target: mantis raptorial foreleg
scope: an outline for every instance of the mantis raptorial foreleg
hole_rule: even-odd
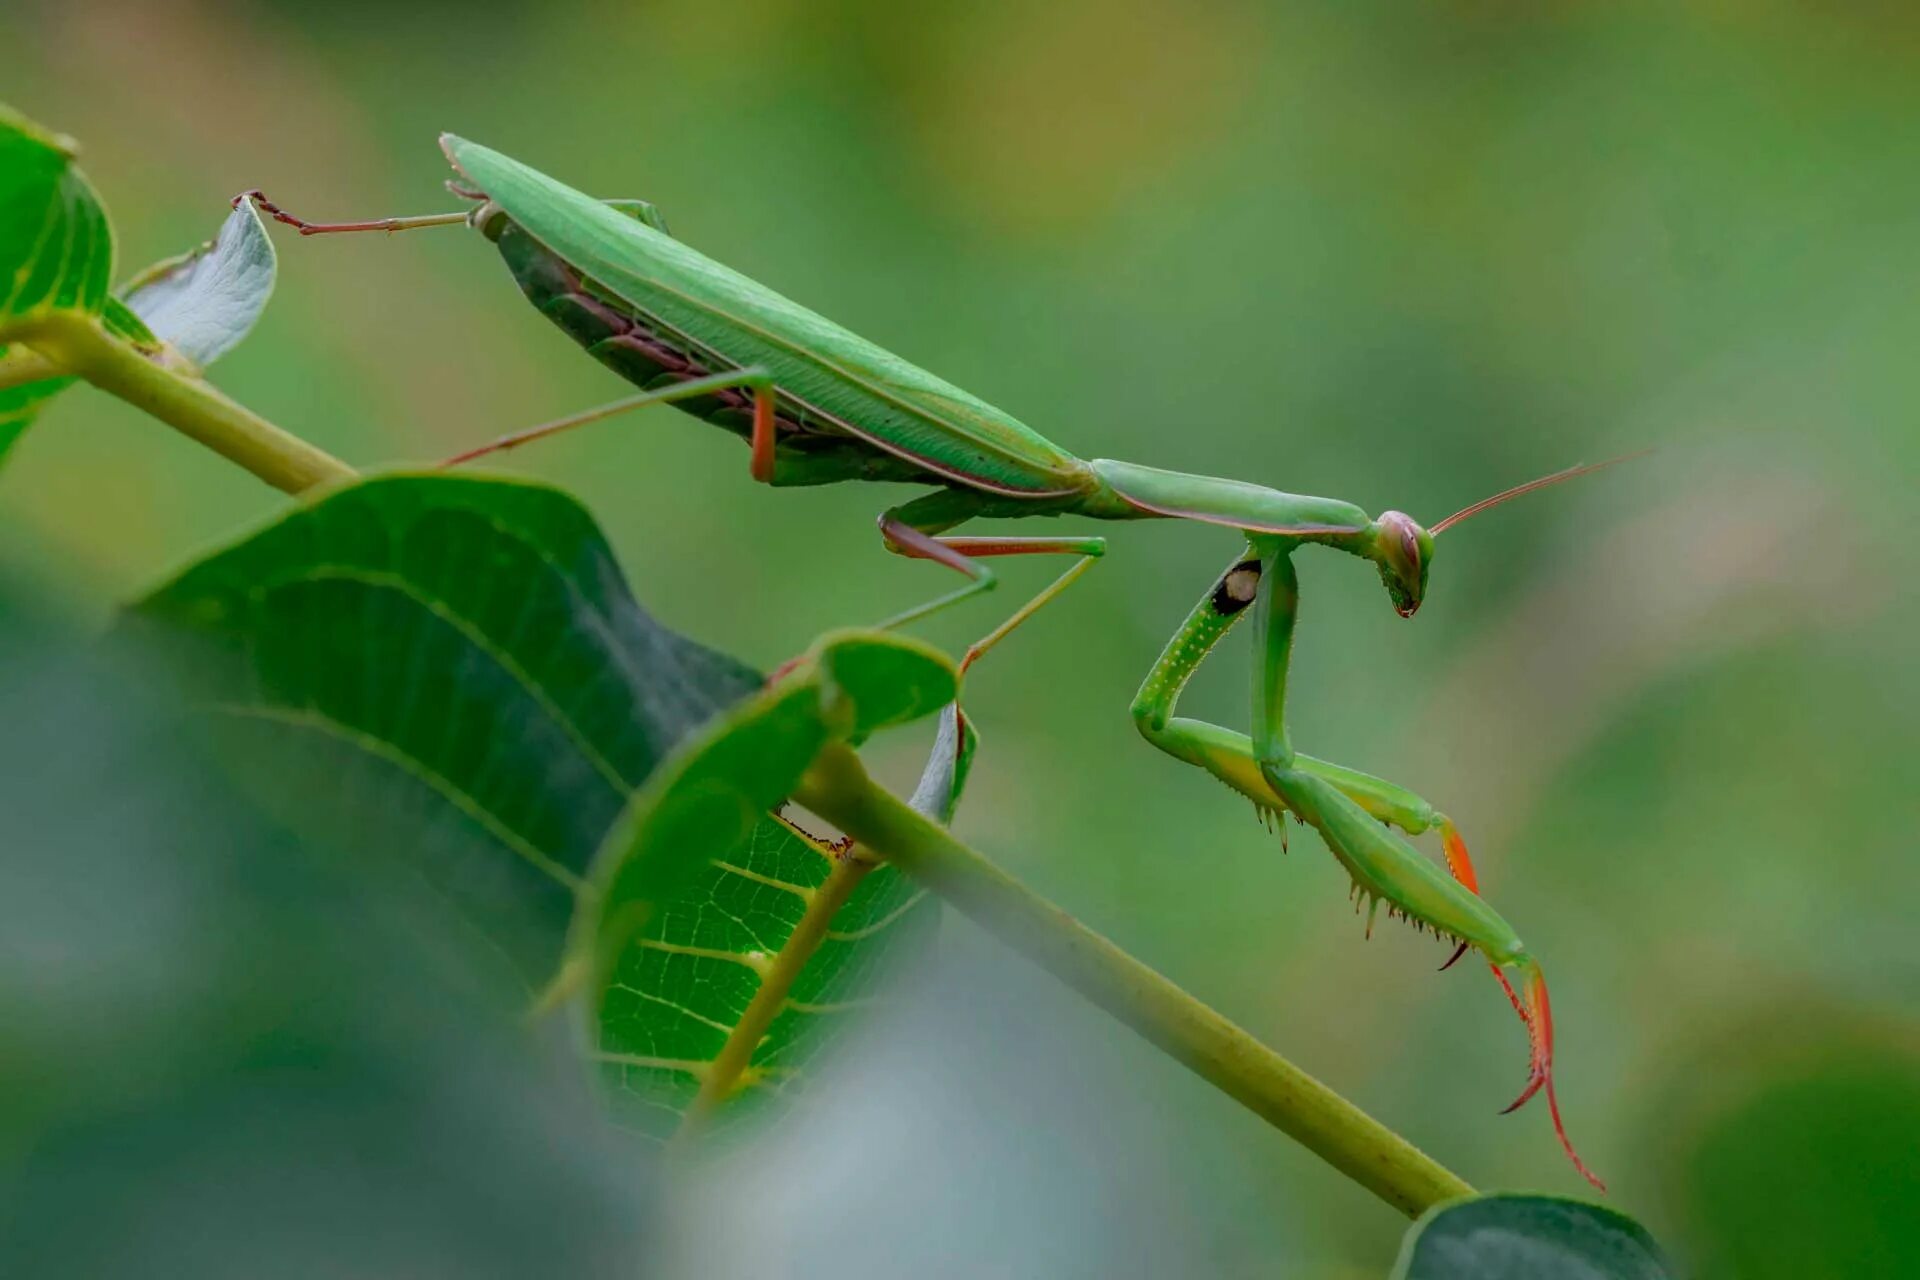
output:
[[[1532,1052],[1529,1081],[1514,1108],[1545,1086],[1557,1136],[1575,1166],[1597,1186],[1601,1185],[1575,1154],[1561,1121],[1552,1079],[1552,1022],[1544,978],[1508,924],[1479,897],[1470,861],[1453,825],[1418,796],[1376,778],[1295,753],[1283,722],[1298,584],[1284,540],[1256,537],[1184,623],[1146,678],[1133,706],[1136,723],[1150,742],[1178,758],[1206,769],[1261,805],[1285,809],[1313,827],[1353,878],[1356,892],[1370,900],[1373,911],[1384,898],[1392,913],[1480,950],[1527,1028]],[[1256,655],[1251,736],[1172,715],[1181,689],[1221,637],[1249,610],[1256,624]],[[1451,880],[1389,827],[1440,829],[1447,842]],[[1528,995],[1523,1001],[1506,975],[1510,968],[1522,978]]]
[[[1212,723],[1173,716],[1179,695],[1198,666],[1254,600],[1262,570],[1256,549],[1251,547],[1224,574],[1183,625],[1146,678],[1132,709],[1142,735],[1162,750],[1211,773],[1266,812],[1286,809],[1285,801],[1264,778],[1250,736]],[[1328,782],[1372,816],[1413,836],[1433,829],[1442,835],[1449,870],[1464,886],[1477,892],[1477,878],[1466,846],[1452,822],[1434,806],[1410,790],[1372,775],[1295,751],[1292,767]]]

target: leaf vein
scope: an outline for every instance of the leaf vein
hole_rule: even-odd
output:
[[[264,720],[326,734],[401,769],[444,797],[506,847],[574,893],[580,893],[584,885],[579,877],[535,846],[461,788],[413,756],[384,741],[315,710],[306,710],[266,704],[210,703],[208,709],[231,716]]]

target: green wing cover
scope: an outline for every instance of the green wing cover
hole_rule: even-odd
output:
[[[487,147],[444,134],[441,145],[455,168],[525,230],[610,295],[702,346],[729,366],[763,365],[772,371],[781,393],[867,442],[971,488],[1040,497],[1080,491],[1091,481],[1085,464],[1002,411],[671,238]]]

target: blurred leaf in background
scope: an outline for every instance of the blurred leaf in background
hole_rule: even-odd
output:
[[[1803,995],[1748,1005],[1707,1026],[1674,1064],[1674,1079],[1649,1111],[1645,1140],[1672,1151],[1662,1184],[1662,1213],[1693,1247],[1697,1280],[1769,1280],[1824,1275],[1895,1277],[1920,1274],[1920,1161],[1920,1039],[1911,1023],[1866,1004]],[[1796,1030],[1791,1037],[1776,1034],[1784,1016]]]

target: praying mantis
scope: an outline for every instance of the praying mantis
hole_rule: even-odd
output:
[[[1451,820],[1424,799],[1397,784],[1296,751],[1286,728],[1288,673],[1299,601],[1293,554],[1315,544],[1373,564],[1398,615],[1412,618],[1425,597],[1437,536],[1464,520],[1517,496],[1611,464],[1578,466],[1513,487],[1426,527],[1398,510],[1374,516],[1343,500],[1287,493],[1241,481],[1073,455],[1013,417],[701,254],[670,234],[657,209],[643,201],[599,201],[484,146],[445,134],[441,146],[459,177],[447,186],[474,206],[458,213],[340,223],[307,223],[252,191],[241,197],[304,233],[404,230],[465,222],[493,241],[526,297],[579,344],[643,391],[614,403],[505,436],[447,461],[461,464],[649,404],[671,403],[746,440],[752,480],[779,487],[861,480],[924,483],[931,491],[882,513],[878,525],[886,549],[958,571],[967,583],[882,623],[899,627],[995,587],[988,558],[1019,555],[1072,556],[1068,569],[965,652],[962,672],[1085,573],[1107,550],[1103,537],[955,536],[948,532],[973,519],[1075,516],[1098,521],[1185,519],[1232,529],[1244,545],[1176,632],[1138,690],[1131,715],[1146,741],[1240,791],[1268,821],[1287,814],[1313,828],[1351,877],[1354,901],[1367,907],[1369,933],[1378,908],[1457,944],[1446,969],[1470,947],[1483,955],[1529,1034],[1529,1078],[1510,1112],[1544,1089],[1556,1138],[1581,1176],[1604,1191],[1569,1140],[1555,1092],[1553,1020],[1543,971],[1512,928],[1481,896],[1468,850]],[[1254,621],[1251,733],[1175,715],[1183,686],[1242,617]],[[1420,854],[1406,838],[1430,831],[1440,834],[1447,870]]]

